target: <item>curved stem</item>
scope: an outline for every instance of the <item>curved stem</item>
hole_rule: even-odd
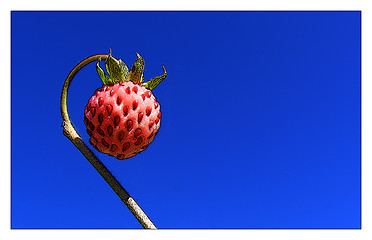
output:
[[[121,185],[109,171],[105,166],[94,154],[88,147],[76,131],[72,124],[68,114],[67,105],[67,95],[69,86],[72,80],[77,73],[79,71],[85,66],[90,63],[96,61],[100,59],[104,60],[109,56],[105,54],[98,54],[89,57],[83,60],[73,68],[67,77],[64,83],[61,96],[61,113],[63,121],[63,134],[74,144],[93,166],[105,180],[115,192],[128,208],[144,228],[149,229],[156,229],[156,227],[151,221],[145,213],[139,206],[136,202]]]

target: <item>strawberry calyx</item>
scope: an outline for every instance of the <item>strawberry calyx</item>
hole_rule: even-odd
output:
[[[96,64],[96,69],[98,74],[104,85],[113,85],[120,82],[125,82],[130,81],[134,83],[144,87],[149,90],[153,90],[157,86],[167,77],[167,73],[164,65],[162,65],[164,73],[163,74],[148,81],[144,83],[144,60],[139,53],[136,53],[138,59],[134,62],[130,71],[128,67],[125,62],[120,59],[118,60],[112,56],[112,51],[113,50],[109,49],[109,54],[105,61],[105,65],[108,76],[100,66],[101,59],[98,60]]]

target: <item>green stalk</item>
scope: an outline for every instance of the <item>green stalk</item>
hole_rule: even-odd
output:
[[[61,114],[63,121],[63,133],[79,150],[87,159],[115,192],[128,208],[139,222],[145,229],[157,229],[156,227],[145,213],[139,206],[136,202],[121,185],[105,166],[94,154],[84,142],[77,132],[73,126],[69,117],[67,106],[67,96],[69,87],[72,80],[77,73],[84,67],[90,63],[97,61],[100,59],[105,60],[109,56],[105,54],[98,54],[89,57],[83,60],[74,67],[69,74],[66,79],[64,83],[61,95]]]

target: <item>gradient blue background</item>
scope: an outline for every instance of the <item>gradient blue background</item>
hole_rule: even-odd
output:
[[[83,156],[62,133],[59,103],[63,83],[70,70],[79,62],[90,55],[105,53],[112,47],[114,57],[121,58],[131,67],[138,51],[146,60],[145,81],[162,74],[161,64],[165,65],[169,74],[166,80],[153,91],[162,108],[162,126],[154,142],[141,154],[128,160],[120,161],[94,151],[140,205],[159,228],[361,228],[361,222],[361,37],[361,12],[12,12],[11,17],[11,135],[11,228],[142,228],[137,221],[112,190]],[[78,73],[71,85],[68,98],[70,116],[75,127],[84,139],[88,140],[83,121],[83,110],[89,98],[101,84],[94,65],[90,64]]]

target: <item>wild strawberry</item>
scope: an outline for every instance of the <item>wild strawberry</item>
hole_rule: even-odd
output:
[[[106,68],[109,76],[99,67],[100,60],[96,65],[97,72],[104,84],[101,88],[97,89],[85,108],[85,114],[84,121],[90,138],[89,142],[99,151],[115,157],[120,160],[129,158],[146,149],[148,145],[152,142],[160,127],[160,122],[161,116],[160,105],[151,91],[162,81],[166,78],[167,73],[163,65],[164,74],[160,76],[143,83],[144,59],[137,53],[138,58],[134,63],[130,71],[125,63],[120,59],[118,60],[112,57],[110,48],[110,53],[105,62]]]

